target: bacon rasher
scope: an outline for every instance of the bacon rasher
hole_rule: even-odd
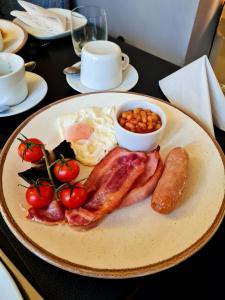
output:
[[[148,158],[146,154],[141,152],[131,152],[125,149],[117,147],[110,152],[93,170],[87,180],[85,185],[88,192],[88,200],[83,208],[77,209],[74,211],[66,214],[66,218],[69,224],[76,226],[89,226],[90,223],[96,222],[104,217],[118,207],[124,197],[129,191],[138,177],[144,172],[146,163]]]
[[[88,177],[85,183],[85,187],[88,193],[92,193],[97,190],[101,183],[107,175],[105,174],[111,173],[114,163],[119,159],[120,159],[129,153],[131,152],[123,148],[117,147],[116,147],[110,151],[94,168]]]
[[[27,218],[32,220],[38,222],[49,224],[59,224],[65,222],[65,210],[59,201],[52,201],[47,208],[33,208],[33,207],[28,210]]]
[[[160,157],[160,153],[159,152],[160,148],[158,146],[158,148],[151,152],[147,153],[148,159],[146,165],[145,170],[136,181],[134,185],[132,187],[130,191],[125,197],[122,202],[121,201],[120,207],[125,207],[133,204],[143,200],[150,195],[154,191],[159,180],[162,174],[164,167],[164,165]]]

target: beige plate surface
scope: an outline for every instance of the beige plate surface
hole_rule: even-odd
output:
[[[2,52],[12,53],[16,53],[24,46],[26,42],[28,37],[27,32],[22,29],[19,25],[13,23],[13,22],[6,20],[0,19],[0,28],[2,32],[3,39],[4,45]]]
[[[201,248],[214,234],[221,222],[224,215],[225,206],[224,201],[224,156],[218,144],[195,122],[189,117],[171,105],[148,96],[131,93],[109,92],[80,95],[61,100],[40,110],[23,122],[11,136],[4,148],[1,155],[0,184],[0,199],[2,215],[13,233],[28,249],[43,259],[59,267],[72,272],[89,276],[108,278],[123,278],[141,276],[157,272],[177,264],[190,256]],[[17,152],[18,141],[16,139],[20,131],[26,136],[40,138],[50,150],[60,142],[56,121],[58,116],[84,107],[96,105],[101,106],[118,105],[126,101],[138,99],[150,101],[159,105],[166,113],[168,120],[166,131],[161,141],[161,153],[163,160],[170,149],[176,146],[184,146],[190,157],[190,173],[183,202],[174,212],[166,216],[154,212],[150,207],[150,199],[126,208],[115,211],[110,215],[97,227],[87,232],[78,232],[67,225],[49,226],[29,221],[25,217],[25,209],[24,190],[17,185],[23,182],[16,173],[29,168],[29,164],[18,159]],[[90,170],[82,168],[81,177],[86,176]]]

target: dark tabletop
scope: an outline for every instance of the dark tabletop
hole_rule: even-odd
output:
[[[138,278],[109,280],[92,278],[76,275],[52,266],[30,252],[17,240],[9,230],[0,216],[0,246],[3,250],[45,299],[79,299],[83,300],[98,299],[163,299],[192,299],[198,296],[216,299],[225,299],[225,223],[223,222],[213,237],[203,248],[190,258],[176,266],[156,274]],[[78,93],[68,85],[62,72],[63,68],[72,64],[80,59],[74,53],[70,37],[52,41],[42,41],[29,37],[28,41],[23,49],[18,52],[26,61],[34,60],[38,63],[34,72],[42,76],[48,82],[48,91],[46,97],[36,106],[26,112],[13,116],[0,119],[0,148],[2,148],[5,142],[12,132],[23,120],[42,107],[50,103]],[[135,48],[123,42],[116,41],[121,47],[123,52],[129,55],[131,64],[136,68],[139,74],[139,81],[132,91],[153,96],[166,100],[159,88],[158,81],[180,68],[179,67]],[[225,150],[225,133],[215,128],[216,137],[223,150]]]

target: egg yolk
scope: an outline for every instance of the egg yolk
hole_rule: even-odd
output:
[[[94,130],[91,126],[86,123],[82,122],[78,123],[76,123],[72,125],[67,129],[66,136],[66,140],[70,142],[75,142],[79,140],[85,140],[89,139],[92,134],[94,131]]]

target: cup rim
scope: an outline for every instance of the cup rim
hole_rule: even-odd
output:
[[[140,137],[152,136],[157,134],[164,130],[165,126],[166,126],[167,120],[165,112],[156,104],[146,101],[135,100],[131,100],[122,104],[116,108],[115,119],[114,121],[122,131],[123,132],[131,136]],[[151,106],[157,108],[160,112],[160,117],[162,121],[162,126],[158,129],[154,131],[146,133],[139,133],[130,131],[121,126],[118,120],[119,114],[120,114],[123,107],[130,104],[133,103],[140,103],[139,107],[141,108],[141,104],[145,102],[148,106],[150,104]],[[159,114],[158,112],[155,113]],[[129,109],[127,108],[126,108],[127,110]],[[149,109],[151,109],[150,107]],[[154,110],[153,111],[154,113]]]
[[[122,52],[121,48],[115,43],[111,41],[105,40],[96,40],[94,41],[90,41],[85,44],[82,49],[82,51],[84,51],[89,55],[99,57],[99,56],[102,57],[116,55],[121,54]],[[93,43],[97,44],[106,43],[111,45],[119,52],[113,53],[102,53],[92,52],[87,48],[91,45],[93,45]]]

